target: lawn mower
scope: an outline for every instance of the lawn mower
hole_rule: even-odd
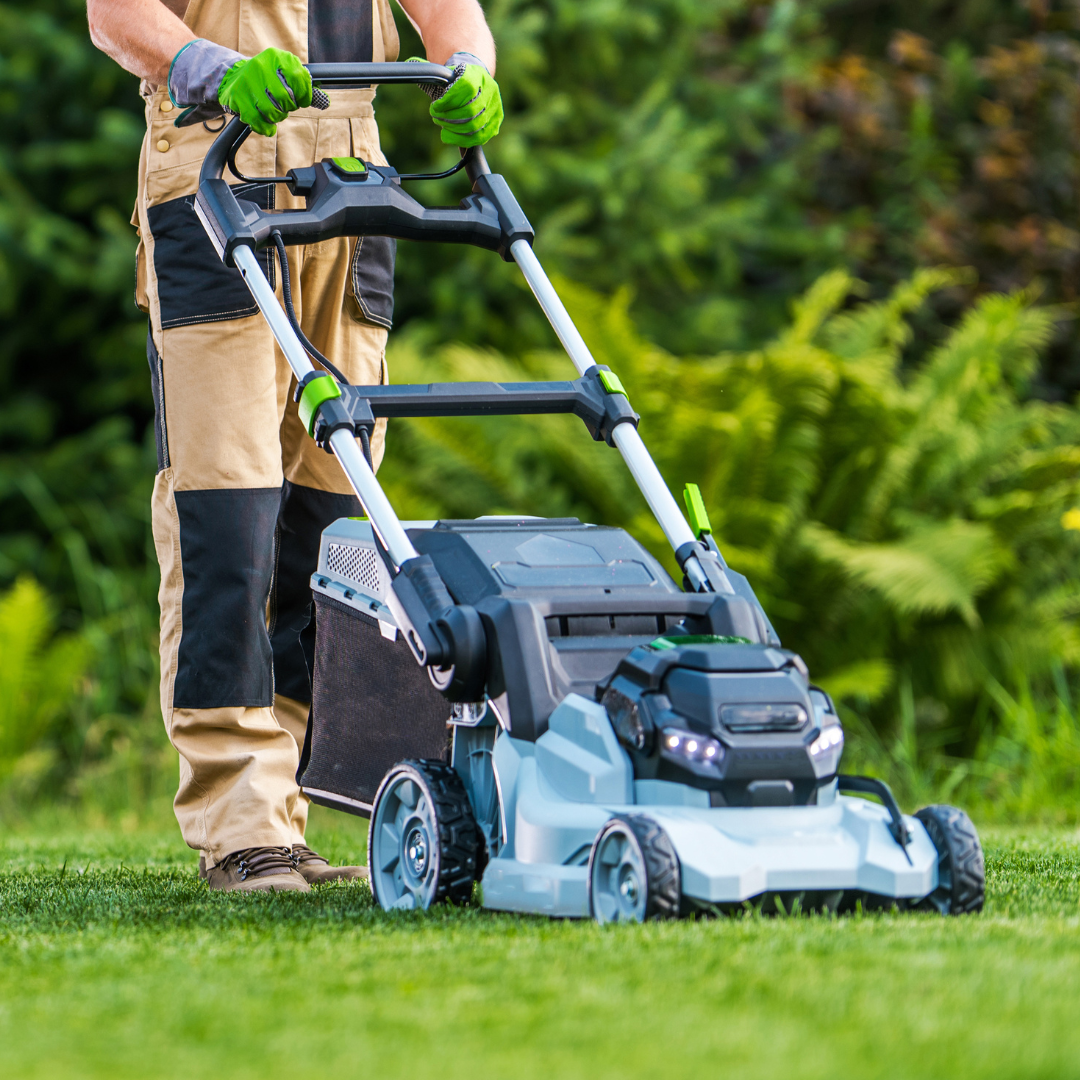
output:
[[[222,260],[239,270],[296,376],[300,417],[318,444],[335,454],[367,516],[338,520],[325,530],[312,583],[316,616],[312,711],[297,781],[314,803],[368,817],[371,892],[384,909],[426,909],[435,903],[480,901],[485,908],[617,922],[754,908],[770,911],[900,907],[956,914],[980,911],[984,895],[983,857],[977,833],[961,809],[932,805],[905,817],[884,782],[838,772],[845,739],[836,708],[798,655],[784,648],[747,579],[727,565],[714,541],[699,491],[689,484],[685,518],[642,441],[636,414],[616,373],[596,363],[533,252],[534,231],[502,176],[491,172],[480,148],[470,148],[444,177],[464,168],[473,189],[455,208],[425,208],[402,185],[422,177],[370,162],[323,160],[272,179],[306,201],[304,210],[265,210],[237,195],[223,176],[251,129],[233,117],[215,141],[202,168],[195,208]],[[496,252],[521,271],[578,373],[562,382],[348,385],[327,362],[316,367],[287,292],[280,304],[255,252],[346,235],[469,244]],[[576,414],[590,435],[621,454],[673,551],[683,579],[677,583],[648,549],[622,529],[565,518],[488,516],[470,520],[400,521],[370,467],[370,437],[377,418],[552,414]],[[441,65],[414,63],[310,65],[318,89],[399,83],[448,84],[455,74]]]

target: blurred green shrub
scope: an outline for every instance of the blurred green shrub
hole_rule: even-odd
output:
[[[1010,33],[1005,10],[996,34],[950,36],[939,27],[924,26],[926,36],[895,28],[882,54],[867,56],[849,49],[820,66],[814,78],[790,99],[808,129],[831,128],[830,146],[818,163],[824,179],[818,196],[827,214],[846,213],[848,261],[862,278],[884,283],[916,263],[975,268],[981,288],[1008,292],[1038,279],[1048,301],[1076,303],[1080,261],[1080,164],[1075,133],[1080,125],[1080,17],[1072,4],[1026,4],[1029,35]],[[1054,386],[1074,393],[1080,386],[1079,328],[1069,323],[1048,352],[1041,393]]]
[[[132,304],[135,238],[129,219],[137,185],[136,168],[143,127],[136,80],[91,46],[86,27],[85,3],[74,0],[35,0],[29,3],[0,3],[0,448],[41,446],[57,435],[82,430],[106,413],[126,414],[142,428],[151,414],[146,378],[145,321]]]
[[[55,612],[48,596],[35,580],[24,577],[0,597],[0,784],[14,778],[31,787],[56,764],[56,750],[43,742],[64,718],[69,720],[86,695],[85,681],[90,660],[90,644],[80,635],[54,635]]]
[[[127,628],[109,632],[112,649],[99,649],[100,663],[114,666],[115,707],[140,708],[151,666],[134,656],[146,653],[145,628],[155,625],[147,505],[155,457],[144,436],[152,413],[145,353],[146,321],[132,303],[135,236],[128,219],[134,198],[142,126],[136,81],[89,44],[84,3],[73,0],[35,0],[31,3],[0,3],[0,586],[10,585],[22,574],[33,575],[59,604],[59,623],[70,631],[91,623],[99,639],[109,618]]]
[[[1080,714],[1061,667],[1054,667],[1056,697],[1034,693],[1028,678],[1019,678],[1014,696],[993,679],[986,685],[998,723],[987,726],[971,763],[962,763],[974,781],[966,786],[981,797],[983,814],[1004,819],[1076,821],[1078,814],[1076,804],[1080,786]]]
[[[498,74],[509,116],[489,154],[539,228],[538,251],[563,274],[602,292],[630,286],[633,318],[646,335],[677,355],[748,347],[766,340],[784,320],[789,302],[827,269],[845,265],[880,296],[919,265],[974,266],[978,278],[938,294],[914,324],[918,337],[935,341],[977,290],[1009,291],[1040,278],[1052,303],[1075,301],[1080,207],[1080,10],[1069,0],[952,4],[939,0],[866,4],[853,0],[626,0],[492,0],[486,7],[500,46]],[[531,309],[505,302],[514,293],[486,254],[401,245],[401,313],[438,322],[440,337],[493,345],[511,353],[543,340]],[[395,161],[448,165],[452,158],[416,120],[411,93],[386,89],[379,96],[383,141]],[[1064,324],[1044,357],[1047,367],[1040,393],[1080,390],[1080,339],[1074,324]],[[407,54],[420,48],[410,28],[401,26]],[[429,198],[446,202],[445,186],[430,185]]]
[[[1061,663],[1051,662],[1052,689],[1044,685],[1037,693],[1024,672],[1016,672],[1016,693],[1010,693],[993,676],[986,676],[985,691],[972,719],[971,730],[979,735],[972,756],[959,756],[942,751],[949,731],[926,730],[925,711],[917,708],[909,678],[901,678],[895,728],[884,737],[856,713],[846,710],[848,748],[843,765],[847,771],[862,771],[888,778],[909,807],[935,801],[959,801],[972,813],[985,820],[1012,821],[1040,821],[1057,824],[1076,823],[1080,813],[1080,712]]]
[[[107,616],[85,622],[78,632],[57,631],[57,604],[33,578],[24,576],[0,596],[0,808],[6,816],[18,816],[44,801],[75,801],[83,811],[117,820],[145,808],[151,800],[165,801],[174,785],[176,758],[165,738],[157,708],[152,636],[140,624],[145,616],[145,605],[131,613],[140,630],[134,646],[124,640],[125,620]],[[142,668],[139,689],[145,697],[139,710],[131,709],[117,693],[126,653]]]

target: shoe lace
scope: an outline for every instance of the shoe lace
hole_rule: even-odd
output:
[[[299,868],[300,865],[314,862],[329,865],[329,861],[314,851],[304,844],[300,844],[292,846],[292,858],[294,867]]]
[[[289,847],[255,847],[230,853],[221,863],[222,869],[228,870],[235,865],[241,881],[245,881],[250,876],[258,876],[266,874],[289,872],[296,868]]]

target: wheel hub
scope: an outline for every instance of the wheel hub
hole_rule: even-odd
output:
[[[634,867],[629,864],[625,864],[620,868],[618,884],[618,891],[625,907],[629,910],[636,908],[640,891],[640,884]]]
[[[621,830],[616,830],[601,838],[591,872],[593,876],[594,910],[601,922],[641,921],[645,914],[646,876],[640,853],[631,836]]]
[[[428,857],[428,849],[427,838],[423,829],[419,824],[408,832],[406,842],[406,857],[409,868],[414,876],[419,879],[423,877],[426,869]]]

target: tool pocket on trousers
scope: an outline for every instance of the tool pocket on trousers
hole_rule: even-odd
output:
[[[396,241],[392,238],[377,236],[363,236],[358,238],[352,260],[350,278],[350,287],[360,318],[364,321],[388,329],[392,327],[394,304],[393,288],[396,253]]]
[[[154,238],[154,264],[162,330],[193,324],[244,318],[256,314],[258,309],[238,270],[224,265],[213,246],[194,210],[194,194],[155,204],[147,210],[148,225]],[[236,198],[251,201],[264,210],[274,208],[274,186],[265,184],[247,185],[233,187]],[[276,280],[272,249],[263,249],[258,258],[272,286]]]

